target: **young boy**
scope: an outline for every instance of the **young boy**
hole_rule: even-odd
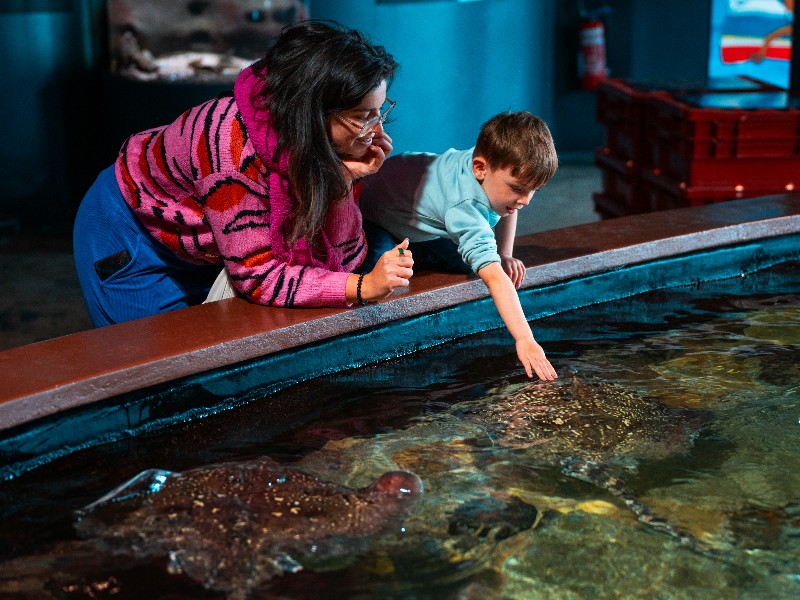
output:
[[[424,153],[406,153],[390,157],[376,174],[364,179],[360,202],[370,252],[361,270],[370,271],[379,257],[405,238],[409,239],[416,268],[476,273],[486,284],[500,315],[516,342],[517,355],[530,378],[534,371],[541,380],[553,380],[558,376],[533,335],[523,312],[516,290],[526,275],[524,263],[512,257],[518,210],[528,205],[534,193],[556,173],[558,162],[551,134],[543,121],[529,112],[498,114],[482,126],[475,148],[461,151],[452,149],[440,155]]]

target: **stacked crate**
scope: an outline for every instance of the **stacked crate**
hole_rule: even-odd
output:
[[[605,128],[606,146],[595,151],[595,161],[602,171],[603,191],[594,195],[595,210],[604,218],[620,216],[648,211],[644,205],[645,197],[641,173],[651,161],[644,137],[645,101],[650,95],[665,93],[621,79],[606,79],[599,84],[596,92],[597,102],[597,119]]]
[[[598,88],[598,119],[606,128],[606,145],[595,152],[595,159],[603,174],[603,192],[594,196],[595,209],[603,218],[786,192],[800,184],[800,99],[785,91],[749,78],[720,82],[714,89],[688,85],[652,86],[611,79],[604,82]]]

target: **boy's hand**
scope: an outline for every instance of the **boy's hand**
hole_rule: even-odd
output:
[[[528,338],[516,342],[517,355],[524,368],[529,378],[531,378],[534,371],[541,381],[549,381],[557,379],[557,374],[549,361],[540,345],[532,338]]]
[[[376,173],[380,168],[393,149],[392,140],[385,132],[382,131],[375,134],[372,141],[372,145],[368,148],[366,153],[361,158],[354,158],[350,156],[342,156],[342,162],[345,168],[345,173],[355,180]]]
[[[514,285],[514,287],[518,289],[524,280],[526,268],[522,261],[509,255],[501,255],[501,265],[504,271],[511,280]]]

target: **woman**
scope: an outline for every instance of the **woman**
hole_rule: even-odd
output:
[[[265,57],[238,75],[232,97],[219,98],[190,109],[170,125],[135,134],[125,142],[114,165],[101,174],[80,205],[74,229],[74,251],[79,280],[94,325],[100,326],[163,312],[203,302],[222,264],[237,293],[258,304],[281,306],[347,306],[379,299],[408,284],[413,262],[409,252],[388,251],[368,275],[353,274],[367,254],[360,215],[352,193],[355,181],[376,172],[392,149],[391,139],[384,131],[386,92],[398,65],[383,47],[370,45],[360,33],[334,24],[309,21],[287,28]]]

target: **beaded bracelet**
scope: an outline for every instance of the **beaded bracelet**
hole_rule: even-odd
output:
[[[363,299],[361,293],[362,284],[365,274],[363,273],[359,275],[357,283],[356,294],[356,298],[359,305],[365,306],[369,304],[369,302]]]

